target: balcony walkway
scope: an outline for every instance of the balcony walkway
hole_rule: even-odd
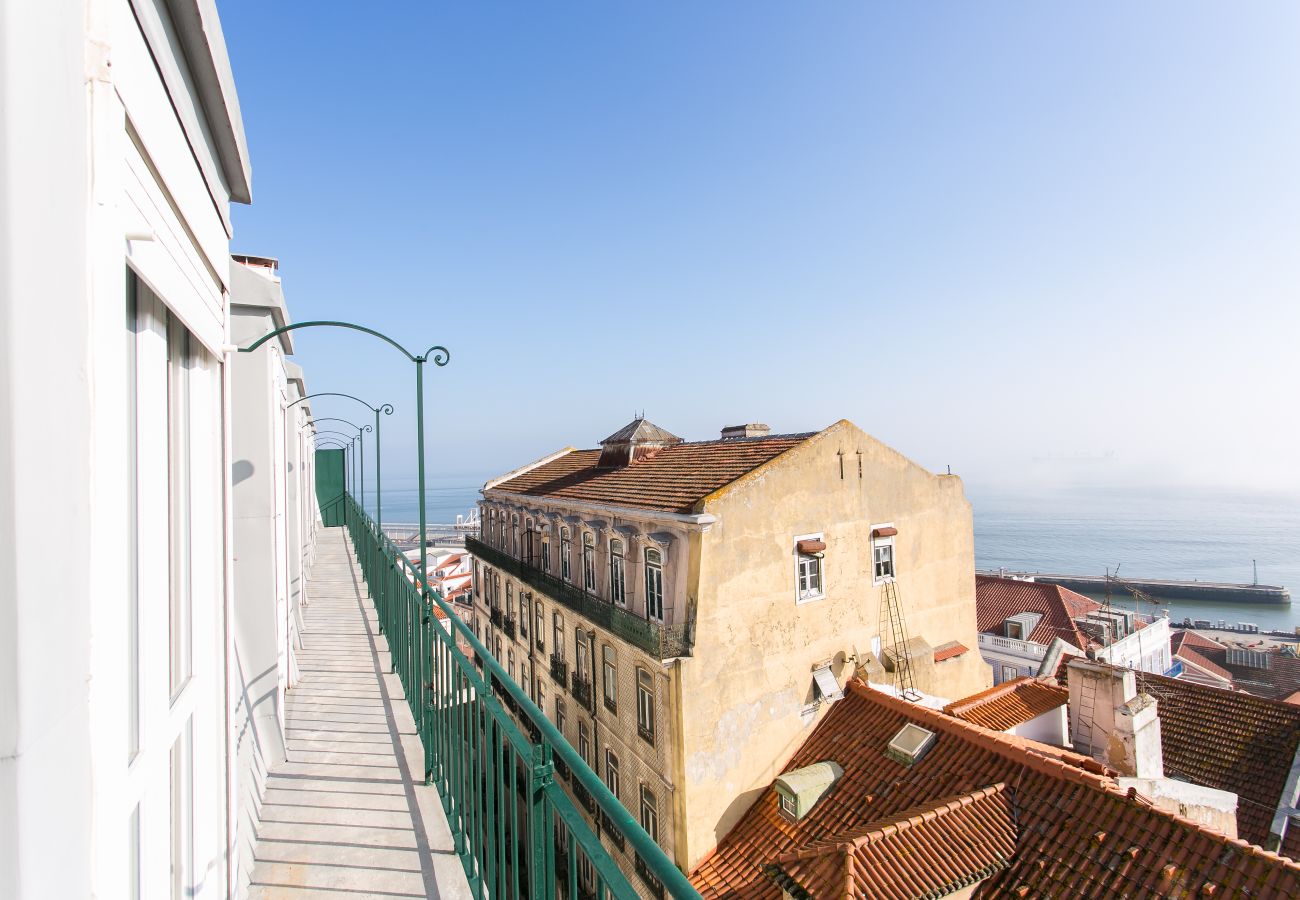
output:
[[[254,900],[324,898],[468,898],[471,894],[459,859],[454,855],[449,830],[435,789],[423,785],[423,752],[397,676],[390,674],[386,640],[378,634],[375,614],[344,527],[320,530],[315,561],[307,586],[308,606],[304,609],[298,683],[288,693],[286,711],[288,760],[269,773],[250,891]]]

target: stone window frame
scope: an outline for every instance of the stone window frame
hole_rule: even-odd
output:
[[[798,549],[798,542],[806,540],[824,541],[823,532],[795,535],[792,545],[794,549],[794,591],[797,604],[812,602],[825,598],[827,592],[825,567],[823,558],[801,554]],[[816,588],[805,588],[800,586],[815,576],[817,584]]]
[[[656,704],[653,675],[643,667],[637,666],[635,670],[637,697],[637,728],[639,737],[654,747],[656,733],[655,726]]]
[[[602,646],[602,698],[605,708],[617,717],[618,710],[617,652],[613,645],[605,642]]]
[[[645,587],[645,611],[647,620],[663,623],[664,619],[664,574],[666,566],[666,553],[661,549],[647,547],[643,552],[643,564]],[[650,559],[651,553],[659,560],[652,566]],[[652,580],[652,571],[656,574]]]
[[[595,595],[597,588],[595,557],[595,535],[589,531],[583,532],[581,552],[582,558],[583,589],[589,594]]]
[[[566,526],[561,528],[560,535],[560,552],[561,574],[562,581],[572,583],[572,541],[570,529]]]
[[[626,586],[626,563],[625,542],[618,538],[611,538],[608,543],[609,563],[609,598],[611,603],[625,609],[627,605]]]

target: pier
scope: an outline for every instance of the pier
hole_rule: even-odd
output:
[[[1145,579],[1124,577],[1124,582],[1154,598],[1288,605],[1292,602],[1288,589],[1281,586],[1208,582],[1192,580]],[[1107,577],[1103,575],[1093,576],[1011,571],[1007,570],[978,570],[981,575],[1030,579],[1040,582],[1060,585],[1074,591],[1093,594],[1105,593],[1107,587]],[[1124,586],[1111,582],[1111,592],[1125,593]]]

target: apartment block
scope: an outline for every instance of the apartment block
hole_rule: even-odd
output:
[[[957,477],[933,475],[845,420],[819,432],[781,435],[755,424],[726,428],[718,439],[689,443],[644,419],[636,419],[589,451],[567,448],[488,482],[483,489],[481,540],[468,544],[475,557],[473,629],[632,813],[686,872],[708,854],[836,701],[849,678],[858,675],[902,691],[904,670],[914,690],[962,697],[988,686],[989,676],[976,648],[971,512]],[[891,614],[886,592],[898,600]]]

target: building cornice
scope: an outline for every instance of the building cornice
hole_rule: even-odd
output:
[[[706,531],[719,520],[713,513],[699,513],[683,514],[620,506],[566,498],[551,498],[500,491],[485,487],[483,492],[485,499],[496,501],[506,500],[518,503],[577,510],[620,518],[682,525]]]

